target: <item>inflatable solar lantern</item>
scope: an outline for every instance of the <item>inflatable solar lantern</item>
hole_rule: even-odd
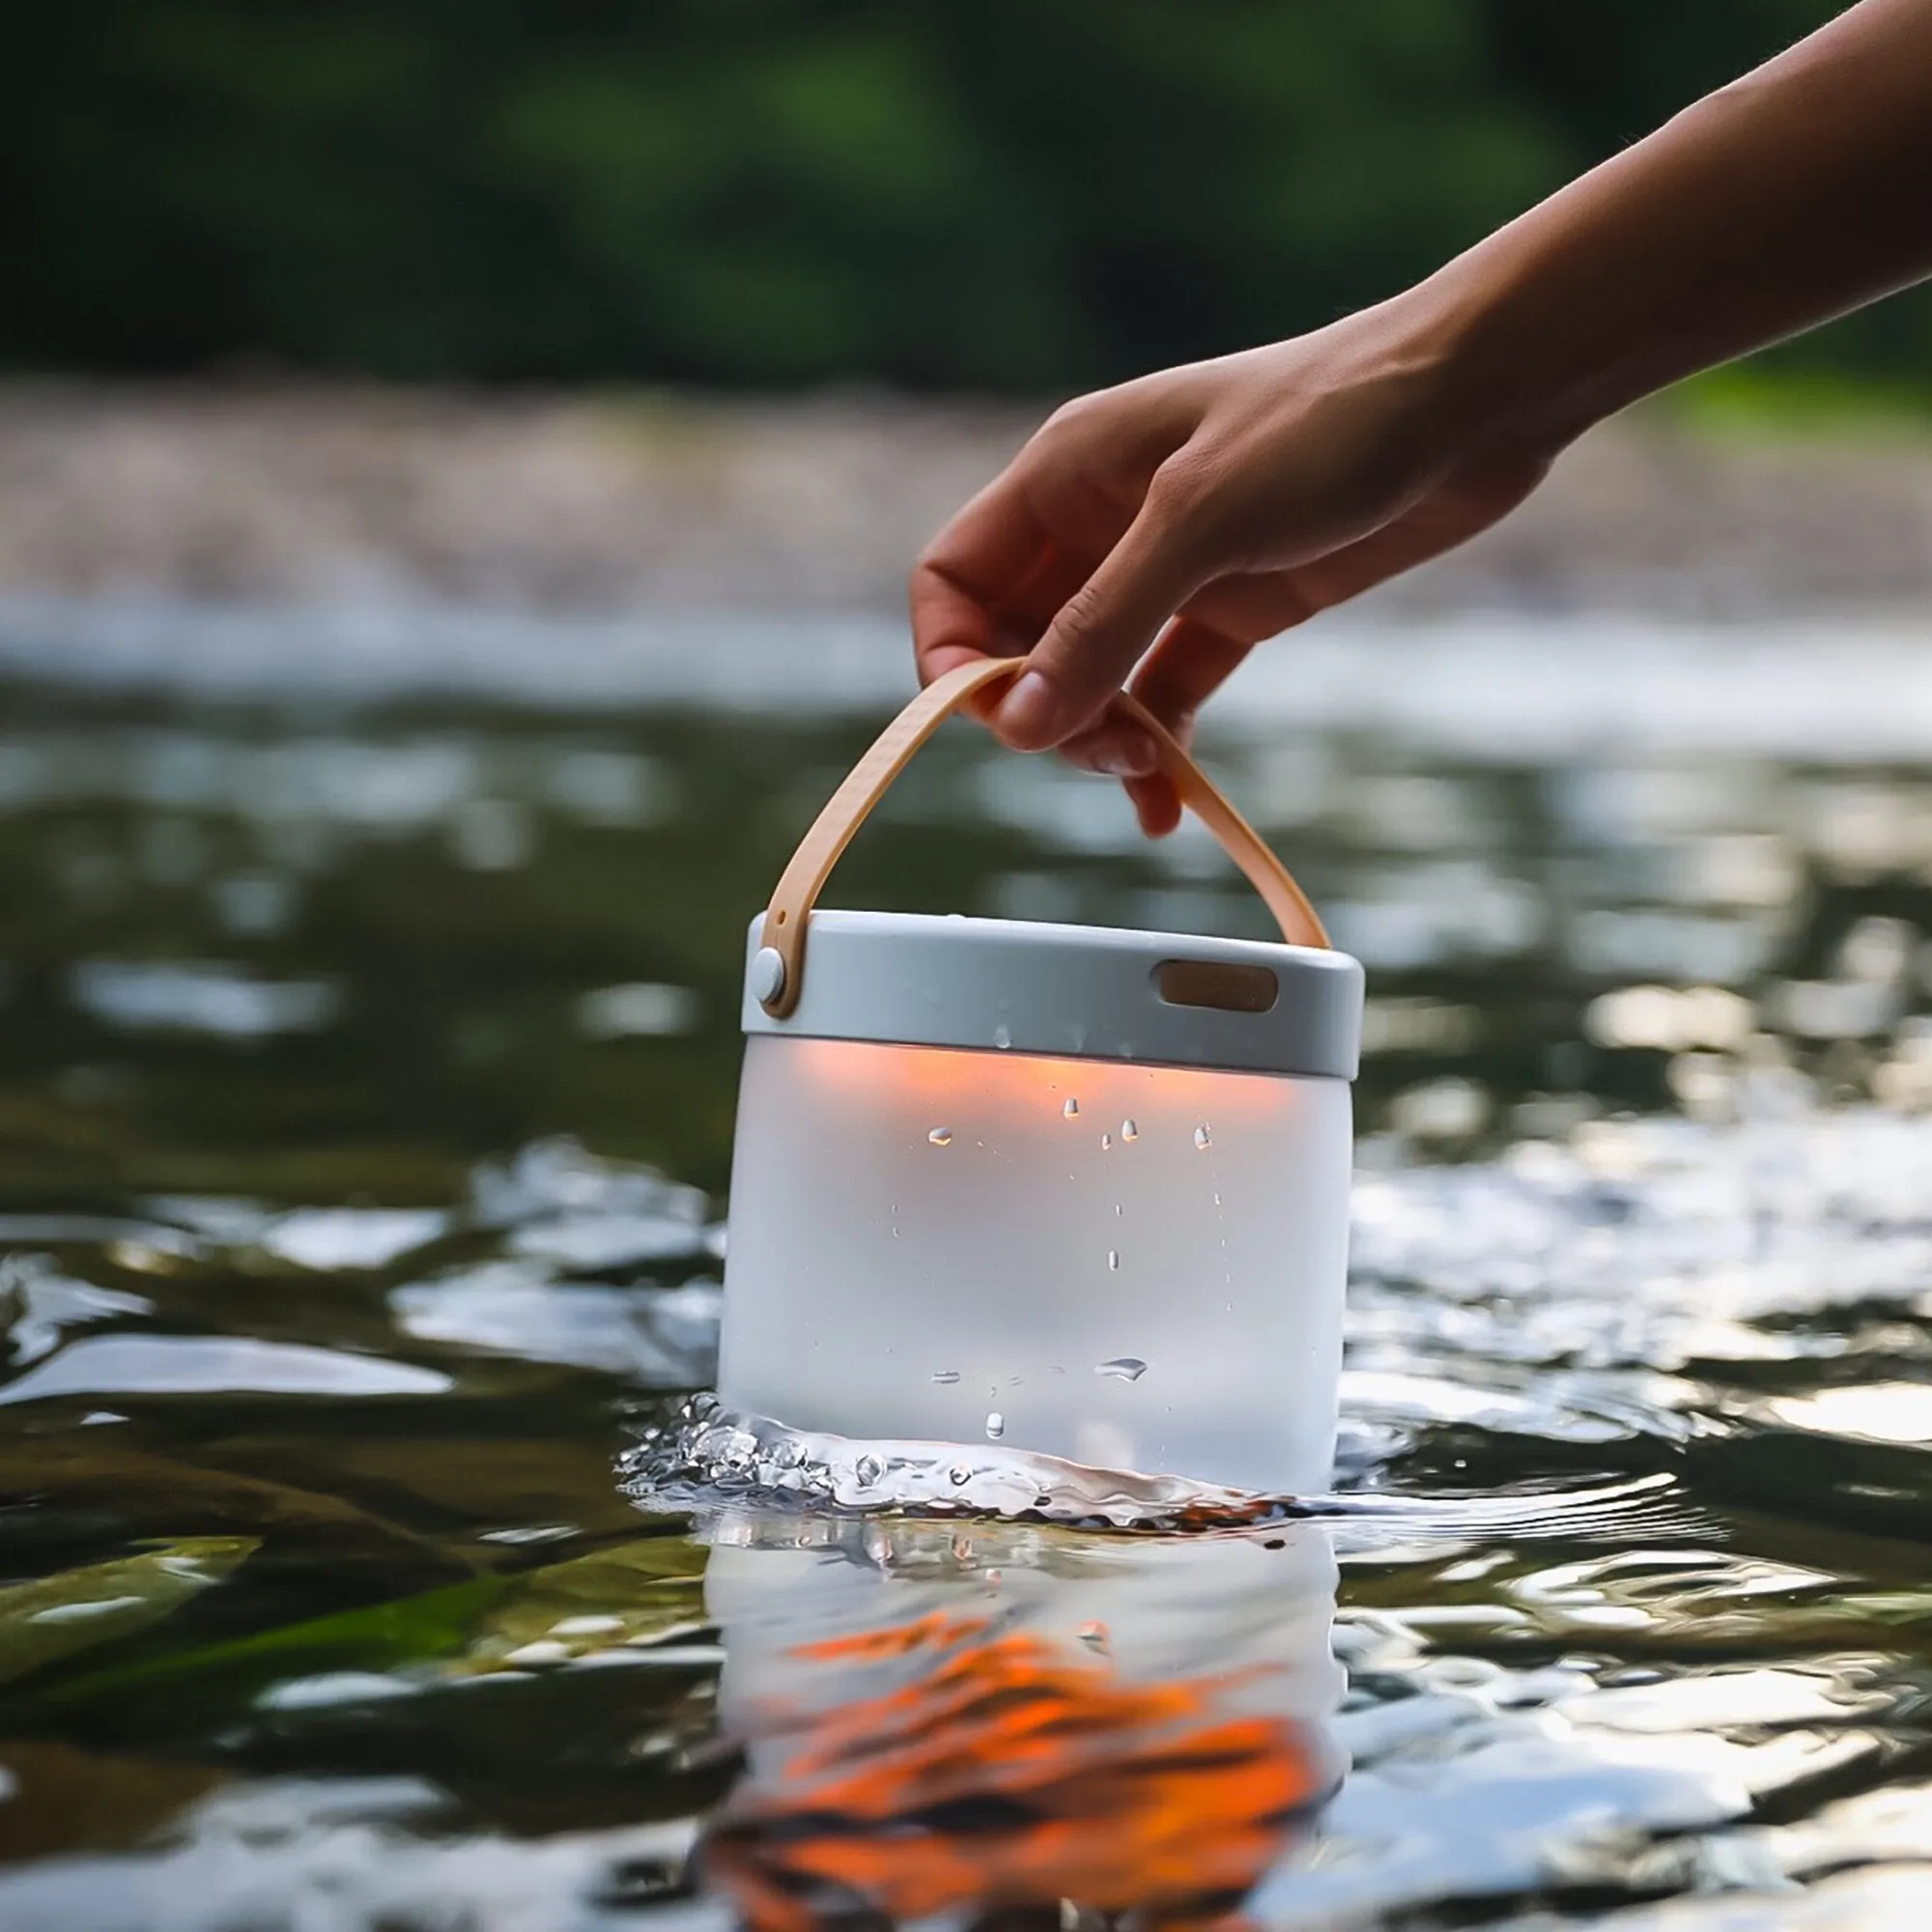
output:
[[[748,1037],[735,1146],[719,1393],[730,1408],[848,1437],[999,1444],[1105,1468],[1174,1474],[1255,1491],[1309,1492],[1328,1487],[1336,1414],[1351,1149],[1350,1083],[1357,1058],[1364,983],[1358,962],[1332,950],[1309,903],[1274,855],[1149,712],[1119,700],[1159,744],[1163,769],[1260,893],[1285,936],[1280,944],[1037,923],[812,909],[829,870],[882,792],[952,709],[1018,668],[999,659],[965,665],[925,689],[858,763],[810,831],[751,932],[743,1020]]]

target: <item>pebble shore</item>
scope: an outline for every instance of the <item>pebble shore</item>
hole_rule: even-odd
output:
[[[264,606],[479,607],[582,615],[635,611],[897,612],[907,563],[931,529],[1000,467],[1047,406],[929,401],[856,392],[763,401],[650,394],[501,395],[318,385],[128,387],[20,384],[0,386],[0,601],[154,597],[180,603]],[[1568,455],[1540,494],[1497,530],[1378,595],[1382,614],[1608,611],[1715,620],[1932,611],[1932,434],[1920,430],[1870,439],[1698,430],[1656,410],[1601,428]]]

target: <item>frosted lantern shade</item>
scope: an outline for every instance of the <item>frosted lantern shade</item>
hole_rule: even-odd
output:
[[[736,1144],[720,1387],[727,1405],[805,1429],[856,1436],[983,1441],[996,1412],[1004,1447],[1265,1491],[1325,1490],[1331,1469],[1346,1252],[1351,1108],[1346,1080],[765,1034],[748,1039]]]

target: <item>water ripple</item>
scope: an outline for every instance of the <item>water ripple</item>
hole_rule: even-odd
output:
[[[619,1463],[627,1492],[645,1510],[703,1510],[738,1503],[856,1513],[1029,1519],[1085,1528],[1168,1533],[1241,1531],[1317,1518],[1335,1523],[1341,1548],[1352,1551],[1377,1543],[1512,1537],[1664,1538],[1711,1533],[1711,1520],[1688,1502],[1669,1474],[1507,1492],[1261,1494],[1163,1475],[1095,1468],[1042,1455],[923,1441],[867,1440],[793,1430],[769,1419],[737,1414],[704,1394],[689,1400],[668,1424],[650,1425]]]

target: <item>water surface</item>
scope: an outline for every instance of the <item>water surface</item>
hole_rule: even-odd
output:
[[[515,676],[400,675],[169,678],[145,660],[7,645],[0,765],[0,1926],[403,1928],[726,1924],[1222,1922],[1786,1927],[1920,1923],[1932,1908],[1932,757],[1878,665],[1720,637],[1546,639],[1547,661],[1477,631],[1323,646],[1305,705],[1285,658],[1223,722],[1212,759],[1371,971],[1345,1425],[1333,1493],[1316,1510],[1189,1534],[842,1514],[721,1481],[639,1507],[617,1465],[710,1378],[728,1175],[740,935],[804,822],[874,726],[897,666],[843,645],[835,702],[787,713],[721,632],[704,686],[614,673],[600,702],[583,640],[557,643],[565,689],[541,697],[542,636],[514,639]],[[1260,933],[1263,916],[1205,838],[1144,849],[1108,786],[996,754],[962,728],[917,765],[839,873],[839,902]]]

